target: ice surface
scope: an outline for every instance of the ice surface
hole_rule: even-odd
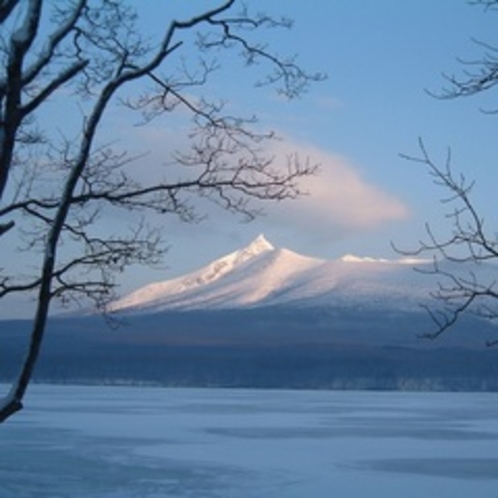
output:
[[[48,386],[33,386],[27,400],[27,408],[0,427],[3,452],[0,456],[0,497],[65,497],[120,498],[185,497],[301,498],[306,497],[403,497],[474,498],[495,496],[498,485],[498,423],[496,415],[498,394],[469,394],[279,391]]]

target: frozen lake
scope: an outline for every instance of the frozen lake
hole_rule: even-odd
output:
[[[0,498],[83,497],[89,498],[216,497],[259,498],[374,497],[410,497],[468,498],[498,496],[498,394],[406,393],[192,389],[112,387],[33,386],[29,393],[25,410],[0,427]]]

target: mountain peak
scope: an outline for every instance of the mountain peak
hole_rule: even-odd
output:
[[[156,283],[150,284],[126,296],[111,304],[110,309],[115,311],[123,308],[140,306],[146,303],[157,302],[164,298],[168,299],[174,296],[184,295],[188,292],[193,292],[209,284],[213,284],[220,279],[248,262],[275,250],[274,246],[266,240],[263,234],[260,235],[244,248],[231,253],[212,262],[205,267],[181,277]]]
[[[427,293],[426,286],[415,281],[409,272],[409,265],[393,264],[399,261],[347,255],[338,260],[325,260],[306,257],[283,248],[275,248],[261,233],[250,244],[222,257],[195,271],[180,277],[148,285],[124,297],[111,305],[111,310],[154,312],[172,309],[218,309],[248,306],[264,306],[297,303],[301,305],[355,305],[360,302],[376,306],[386,302],[399,302],[408,307],[417,306]]]
[[[241,264],[261,254],[275,250],[274,246],[269,242],[266,239],[262,233],[257,238],[252,241],[249,245],[244,248],[237,251],[221,259],[221,260],[225,261],[229,261],[231,267]]]
[[[256,238],[244,249],[254,255],[262,253],[268,251],[274,250],[276,248],[265,238],[264,234],[261,234]]]

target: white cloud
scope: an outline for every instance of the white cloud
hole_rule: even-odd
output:
[[[275,214],[292,222],[325,230],[330,229],[343,232],[360,231],[374,229],[388,222],[405,220],[409,214],[407,206],[400,200],[380,187],[363,178],[358,168],[343,157],[309,146],[301,146],[294,144],[282,143],[277,146],[279,156],[285,155],[285,151],[294,151],[302,158],[308,157],[312,163],[320,163],[320,170],[317,175],[303,180],[301,188],[309,194],[293,202],[286,202],[274,208],[268,208],[268,214]]]
[[[405,204],[398,198],[362,176],[360,169],[345,158],[313,146],[300,144],[288,139],[272,143],[268,153],[274,155],[284,168],[287,156],[294,153],[304,160],[308,157],[311,162],[320,164],[320,172],[315,176],[303,179],[300,186],[307,195],[295,200],[278,203],[262,203],[261,207],[268,214],[261,219],[261,228],[269,233],[288,230],[317,235],[328,240],[342,238],[348,235],[375,230],[391,222],[402,221],[408,217],[409,211]],[[141,181],[152,182],[163,176],[174,177],[181,174],[180,168],[170,165],[166,166],[172,150],[186,143],[183,137],[175,135],[176,130],[172,132],[150,127],[146,129],[139,129],[139,134],[133,139],[151,152],[141,162],[148,167],[133,168]],[[225,226],[240,221],[238,217],[230,216],[201,199],[192,199],[193,204],[199,207],[201,214],[207,214],[212,223]]]

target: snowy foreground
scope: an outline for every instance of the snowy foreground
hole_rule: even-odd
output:
[[[147,497],[283,497],[287,498],[332,497],[409,497],[469,498],[497,496],[498,484],[498,394],[405,393],[188,389],[33,386],[29,394],[25,410],[0,427],[0,497],[47,497]]]

